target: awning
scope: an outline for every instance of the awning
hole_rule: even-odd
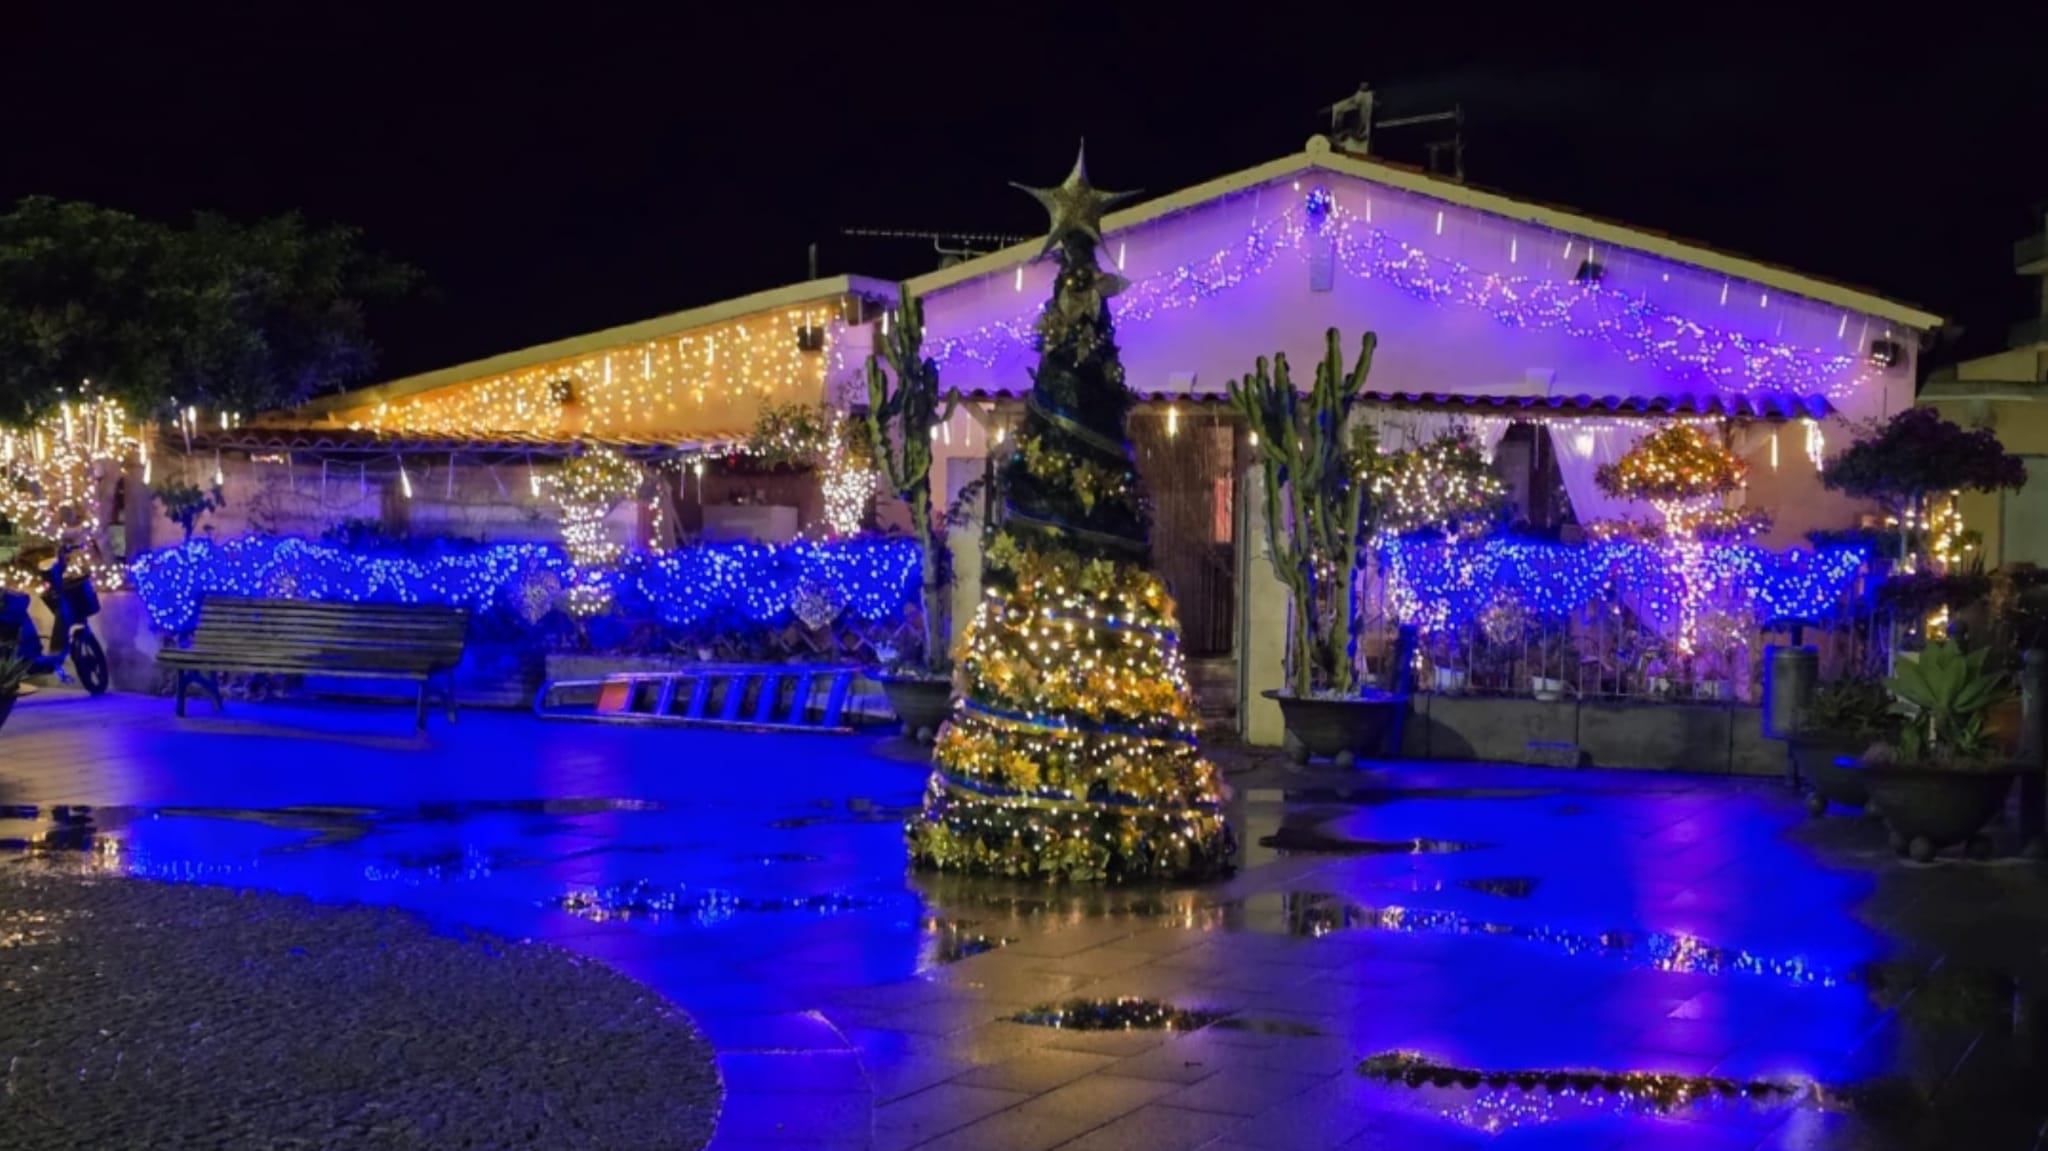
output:
[[[1801,397],[1786,395],[1740,396],[1711,395],[1667,397],[1573,395],[1569,396],[1517,395],[1429,392],[1365,391],[1360,398],[1369,405],[1403,410],[1446,411],[1523,420],[1632,417],[1704,417],[1769,422],[1828,418],[1835,410],[1823,396]],[[1227,403],[1227,394],[1213,391],[1181,392],[1136,390],[1140,405],[1221,405]],[[1021,401],[1023,393],[1002,389],[963,390],[961,398],[978,402]]]

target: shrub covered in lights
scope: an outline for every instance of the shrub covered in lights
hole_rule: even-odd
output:
[[[577,570],[563,549],[539,543],[364,552],[293,538],[249,536],[222,543],[202,539],[148,553],[132,564],[134,580],[154,624],[163,631],[183,634],[195,624],[202,596],[216,594],[314,600],[441,603],[466,607],[489,634],[544,638],[566,609]],[[839,624],[894,625],[906,618],[918,592],[919,556],[915,542],[901,537],[877,536],[779,545],[731,543],[697,545],[659,554],[636,551],[622,554],[600,589],[614,605],[609,619],[655,627],[675,642],[707,636],[748,643],[797,624],[819,630]]]
[[[1596,483],[1614,498],[1648,501],[1662,516],[1664,531],[1654,544],[1665,554],[1668,579],[1677,594],[1669,606],[1675,648],[1681,655],[1694,655],[1701,614],[1715,583],[1708,567],[1703,531],[1722,536],[1738,535],[1751,524],[1720,509],[1703,504],[1743,486],[1747,465],[1696,425],[1677,422],[1641,438],[1621,459],[1596,470]]]
[[[550,495],[560,507],[563,539],[575,569],[570,592],[571,611],[578,616],[594,616],[609,603],[611,585],[609,574],[625,549],[608,537],[605,522],[611,511],[640,488],[643,478],[640,468],[607,447],[590,445],[569,459],[545,482]]]
[[[963,699],[937,740],[936,763],[923,810],[907,827],[912,859],[921,866],[1049,879],[1130,880],[1201,877],[1228,869],[1233,841],[1222,816],[1217,772],[1197,751],[1195,702],[1184,672],[1172,602],[1151,570],[1148,515],[1124,430],[1130,404],[1106,304],[1121,283],[1096,265],[1100,213],[1119,197],[1091,189],[1079,162],[1063,186],[1034,192],[1054,215],[1047,251],[1056,251],[1060,271],[1039,323],[1041,355],[1017,450],[1002,472],[1003,516],[989,527],[984,559],[985,596],[968,628],[957,675]]]
[[[1383,457],[1371,470],[1371,489],[1382,531],[1406,535],[1421,533],[1457,535],[1486,526],[1506,505],[1506,489],[1468,432],[1456,429],[1418,447]]]

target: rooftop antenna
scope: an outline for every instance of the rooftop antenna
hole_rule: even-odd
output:
[[[930,242],[939,257],[939,268],[947,268],[1010,245],[1030,241],[1036,237],[1006,234],[951,231],[864,228],[843,228],[840,233],[846,236],[906,240],[922,240]]]
[[[1376,117],[1376,95],[1368,84],[1361,83],[1353,95],[1326,108],[1330,116],[1330,140],[1338,150],[1360,155],[1372,155],[1373,131],[1449,123],[1451,127],[1450,137],[1430,140],[1424,144],[1427,170],[1460,182],[1464,181],[1464,117],[1461,103],[1446,111],[1391,118]]]

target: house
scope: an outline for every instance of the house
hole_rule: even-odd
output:
[[[1966,527],[1980,534],[1987,569],[2024,563],[2048,565],[2048,475],[2048,203],[2039,212],[2043,228],[2014,244],[2014,272],[2039,279],[2039,315],[2012,325],[2005,350],[1930,372],[1918,395],[1921,403],[1939,410],[1945,418],[1966,426],[1992,429],[2009,452],[2022,456],[2028,465],[2028,483],[2021,490],[1992,493],[1965,492],[1959,508]]]
[[[616,510],[610,530],[619,544],[639,544],[682,536],[789,538],[823,516],[822,495],[812,479],[749,468],[731,458],[768,407],[825,403],[833,336],[877,313],[877,303],[896,296],[892,284],[844,275],[788,286],[331,396],[243,423],[183,428],[163,445],[157,466],[225,487],[228,507],[212,519],[222,536],[253,530],[314,536],[343,520],[374,521],[397,533],[498,542],[560,538],[556,515],[540,483],[551,467],[584,444],[601,444],[656,468],[656,498]],[[177,538],[159,519],[130,552]],[[130,524],[150,522],[147,506],[128,508]]]
[[[1224,399],[1228,382],[1277,352],[1287,353],[1298,379],[1311,379],[1329,328],[1340,330],[1350,356],[1367,329],[1380,335],[1369,386],[1383,442],[1397,447],[1461,424],[1485,443],[1525,513],[1587,522],[1631,513],[1596,488],[1592,474],[1662,419],[1712,422],[1751,463],[1746,499],[1775,518],[1765,543],[1794,546],[1809,529],[1850,527],[1857,509],[1821,488],[1817,464],[1853,422],[1885,417],[1913,403],[1917,349],[1940,317],[1875,295],[1616,223],[1516,199],[1336,148],[1318,136],[1301,152],[1106,216],[1102,253],[1131,284],[1112,304],[1127,380],[1143,401],[1130,431],[1155,502],[1157,560],[1181,604],[1185,646],[1203,678],[1240,709],[1251,741],[1278,742],[1278,712],[1260,693],[1280,684],[1284,597],[1247,525],[1249,455]],[[949,500],[985,471],[1030,386],[1032,324],[1054,269],[1025,243],[909,281],[926,308],[926,351],[971,402],[945,431],[933,477]],[[976,595],[970,533],[959,534],[955,553],[962,600]],[[864,354],[859,331],[837,345],[847,358]]]

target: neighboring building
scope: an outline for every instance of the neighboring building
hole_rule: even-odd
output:
[[[1852,288],[1338,150],[1319,136],[1302,152],[1107,216],[1103,254],[1132,284],[1112,305],[1128,383],[1145,401],[1131,432],[1156,505],[1158,562],[1181,603],[1188,654],[1231,664],[1250,739],[1277,742],[1278,712],[1258,694],[1280,683],[1284,598],[1265,563],[1246,478],[1250,459],[1224,399],[1227,384],[1277,352],[1286,352],[1297,382],[1309,386],[1329,328],[1339,329],[1348,363],[1367,329],[1380,337],[1369,385],[1385,441],[1396,447],[1462,423],[1496,448],[1496,464],[1532,519],[1591,521],[1636,512],[1601,495],[1591,478],[1658,418],[1693,417],[1720,423],[1752,465],[1747,500],[1774,513],[1770,545],[1799,545],[1808,529],[1851,527],[1860,509],[1819,485],[1817,462],[1854,421],[1885,417],[1913,403],[1916,353],[1939,317]],[[947,382],[978,401],[946,431],[934,477],[950,496],[983,472],[983,460],[1016,420],[1034,359],[1031,328],[1053,272],[1029,243],[911,280],[926,305],[927,347]],[[963,599],[975,595],[972,564],[961,563]],[[848,332],[842,352],[858,356],[862,332]]]
[[[2041,207],[2042,230],[2014,244],[2014,271],[2040,280],[2039,315],[2011,326],[2005,350],[1932,372],[1919,392],[1919,401],[1963,426],[1993,429],[2007,450],[2022,456],[2028,465],[2029,481],[2020,491],[1963,494],[1960,504],[1965,525],[1982,535],[1987,568],[2025,563],[2048,566],[2048,202]]]
[[[615,512],[614,533],[622,544],[698,535],[788,536],[822,516],[822,497],[812,477],[764,474],[723,466],[722,456],[747,438],[766,405],[822,405],[838,381],[827,379],[836,334],[877,314],[877,303],[895,298],[894,285],[844,275],[793,285],[328,397],[233,428],[203,428],[165,444],[157,467],[186,470],[199,483],[220,475],[227,490],[227,510],[211,517],[222,535],[249,529],[312,536],[344,519],[376,520],[399,532],[495,541],[559,537],[555,512],[536,480],[579,443],[600,443],[662,468],[658,499]],[[158,544],[175,538],[176,530],[158,519],[150,536]],[[130,523],[148,521],[147,507],[130,507]]]

